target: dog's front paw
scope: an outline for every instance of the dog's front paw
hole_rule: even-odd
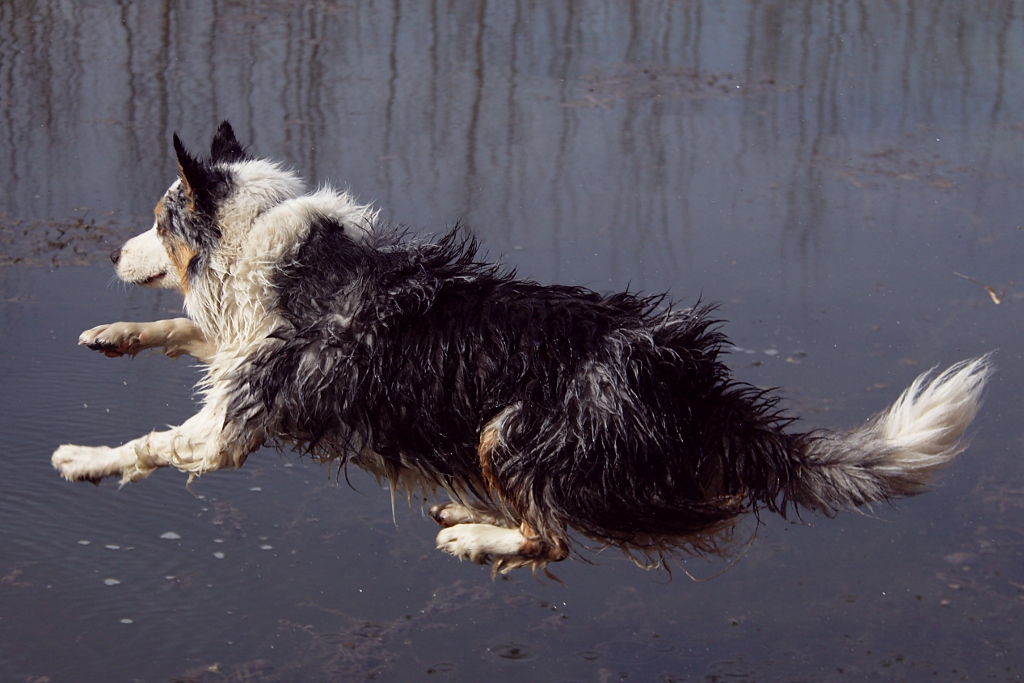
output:
[[[440,531],[435,542],[438,548],[460,559],[468,559],[477,564],[485,564],[492,556],[506,556],[518,554],[524,540],[518,530],[502,528],[486,524],[457,524]]]
[[[67,481],[89,481],[93,483],[98,483],[100,479],[110,476],[120,476],[127,465],[125,454],[119,449],[104,447],[89,447],[66,444],[59,447],[54,453],[51,459],[52,464]]]
[[[120,357],[127,354],[134,355],[145,348],[141,340],[143,329],[142,325],[135,323],[118,322],[94,327],[81,333],[78,344],[103,353],[109,357]]]

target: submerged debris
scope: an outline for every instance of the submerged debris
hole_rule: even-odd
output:
[[[649,62],[620,63],[609,70],[594,71],[584,79],[582,92],[578,98],[562,103],[567,107],[588,107],[609,108],[619,101],[646,99],[686,100],[730,96],[744,96],[766,92],[794,90],[794,88],[780,85],[772,74],[753,74],[743,75],[727,72]]]
[[[338,618],[339,624],[330,632],[320,633],[313,626],[283,619],[279,621],[280,628],[299,637],[302,654],[297,659],[275,662],[265,659],[258,659],[231,666],[220,663],[199,667],[173,679],[174,683],[282,683],[298,679],[313,681],[353,681],[378,679],[399,657],[394,645],[401,646],[400,637],[416,625],[435,620],[442,615],[487,604],[494,599],[492,587],[467,585],[459,581],[452,585],[435,591],[432,599],[420,609],[401,616],[389,622],[376,623],[351,617],[339,611],[314,603],[305,603],[301,606],[320,609]],[[448,672],[453,666],[447,663],[432,664],[425,673]],[[513,660],[516,653],[510,651]]]
[[[58,218],[50,220],[29,220],[14,217],[5,212],[0,212],[0,265],[54,266],[89,265],[107,260],[109,252],[138,231],[138,221],[120,221],[109,215],[103,216],[101,220],[85,216]]]

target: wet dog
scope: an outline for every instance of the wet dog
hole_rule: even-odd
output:
[[[115,448],[61,445],[52,464],[69,480],[139,480],[168,465],[194,475],[241,466],[249,454],[268,443],[363,468],[401,492],[444,491],[451,500],[430,509],[442,528],[436,545],[450,554],[506,570],[523,565],[541,567],[570,555],[570,531],[655,562],[676,549],[711,549],[741,513],[762,508],[784,514],[793,507],[828,513],[923,491],[932,475],[963,449],[962,436],[978,409],[990,365],[985,357],[956,364],[937,376],[922,375],[885,411],[848,433],[797,431],[771,395],[732,379],[720,356],[727,344],[708,306],[680,308],[628,293],[602,295],[578,287],[542,286],[479,259],[475,242],[456,229],[432,243],[407,239],[379,225],[374,210],[328,188],[308,193],[295,174],[245,151],[226,121],[215,134],[208,159],[196,158],[174,137],[179,176],[156,206],[156,224],[111,255],[125,282],[181,290],[188,317],[155,322],[102,325],[84,332],[79,342],[113,357],[161,347],[170,357],[188,353],[207,365],[201,411],[178,427],[151,433]]]

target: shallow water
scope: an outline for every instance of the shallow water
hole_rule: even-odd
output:
[[[0,679],[15,681],[251,681],[420,680],[660,681],[1019,680],[1024,674],[1024,482],[1020,355],[1024,196],[1024,7],[1022,3],[836,2],[472,3],[212,3],[10,2],[0,5],[0,428],[6,444],[0,477]],[[437,231],[463,220],[493,256],[538,280],[671,293],[679,301],[716,300],[736,348],[729,361],[740,377],[761,386],[778,386],[809,427],[849,427],[885,405],[921,370],[995,349],[998,371],[966,452],[927,495],[867,514],[791,521],[765,517],[746,555],[710,582],[642,570],[610,552],[555,566],[561,585],[519,572],[492,582],[486,569],[443,556],[433,548],[434,522],[357,473],[350,486],[289,453],[259,452],[238,472],[206,475],[186,490],[184,475],[166,470],[125,489],[66,484],[48,465],[58,443],[115,444],[191,415],[196,368],[155,355],[114,361],[76,347],[77,333],[102,321],[155,319],[181,312],[178,296],[116,285],[105,253],[151,222],[151,207],[173,177],[172,131],[200,150],[223,117],[258,153],[285,161],[314,181],[341,184],[415,230]],[[712,577],[724,563],[688,561],[693,576]]]

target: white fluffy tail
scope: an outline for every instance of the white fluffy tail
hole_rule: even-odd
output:
[[[958,363],[936,376],[930,371],[919,376],[891,407],[871,419],[863,426],[845,433],[828,433],[811,441],[804,455],[797,490],[791,492],[791,499],[800,505],[825,511],[832,511],[896,497],[913,495],[924,491],[933,475],[967,447],[963,435],[979,409],[985,383],[993,371],[988,355]]]

